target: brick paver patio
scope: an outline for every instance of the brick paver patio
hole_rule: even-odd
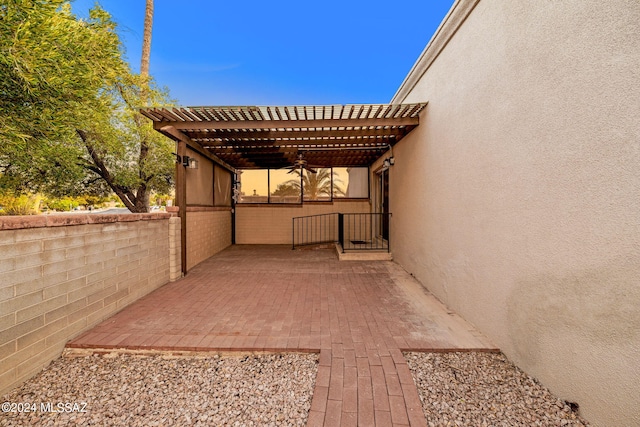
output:
[[[333,251],[327,249],[294,251],[286,246],[232,246],[194,268],[185,278],[162,287],[70,342],[67,347],[84,348],[117,348],[191,351],[320,351],[320,360],[308,425],[376,426],[391,425],[426,426],[417,391],[402,352],[406,350],[422,351],[474,349],[491,351],[496,349],[468,324],[437,301],[397,264],[386,261],[338,261]]]

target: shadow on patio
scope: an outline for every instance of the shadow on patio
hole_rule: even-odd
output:
[[[385,419],[394,424],[424,425],[425,421],[416,389],[401,351],[496,350],[492,344],[463,320],[441,304],[395,263],[363,261],[340,262],[333,251],[324,249],[293,251],[287,246],[232,246],[195,267],[187,277],[162,287],[70,342],[68,348],[117,348],[180,351],[281,351],[320,352],[320,365],[308,424],[349,424],[374,425]]]

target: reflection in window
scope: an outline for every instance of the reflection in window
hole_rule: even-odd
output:
[[[303,188],[304,200],[317,201],[330,201],[332,192],[332,179],[331,168],[315,168],[316,173],[312,173],[306,170],[303,171]]]
[[[264,169],[265,170],[243,170],[238,172],[238,179],[240,183],[240,190],[239,203],[268,203],[268,170]]]
[[[333,168],[334,174],[334,187],[333,198],[368,198],[369,194],[369,173],[368,168],[362,167],[351,167],[345,168],[342,167],[338,168]]]
[[[314,168],[316,174],[305,170],[272,169],[248,170],[237,171],[240,184],[240,192],[239,203],[301,203],[301,192],[305,201],[330,201],[336,198],[368,198],[369,192],[368,184],[369,170],[365,167],[338,167],[334,168]]]
[[[275,170],[269,170],[270,203],[300,203],[301,192],[300,181],[300,176],[298,171],[291,171],[284,169],[279,169]]]
[[[348,184],[348,177],[347,168],[333,168],[333,198],[341,197],[345,197]]]

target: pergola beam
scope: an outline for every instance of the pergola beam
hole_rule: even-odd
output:
[[[192,149],[203,155],[223,167],[232,172],[236,170],[232,166],[225,162],[221,159],[210,152],[204,149],[201,144],[194,142],[193,140],[183,133],[171,126],[165,126],[159,129],[158,129],[161,133],[177,142],[183,142]]]
[[[331,149],[360,149],[363,147],[374,147],[372,148],[385,147],[395,144],[395,138],[389,139],[342,139],[338,140],[318,139],[311,139],[296,141],[233,141],[218,143],[213,143],[206,141],[197,141],[205,148],[217,153],[220,149],[227,148],[235,148],[241,151],[248,149],[263,149],[272,147],[277,148],[297,148],[301,150],[309,149],[313,148],[318,149],[324,148]]]
[[[361,146],[337,147],[297,146],[251,147],[234,146],[215,147],[215,152],[220,155],[237,153],[242,155],[251,153],[260,154],[287,153],[296,155],[302,151],[308,155],[323,152],[332,153],[335,155],[343,155],[346,153],[357,153],[362,152],[364,153],[374,151],[387,151],[388,145],[379,145],[375,146],[369,145],[363,145]]]
[[[230,129],[239,130],[244,129],[248,130],[271,129],[310,129],[333,128],[364,128],[369,127],[378,128],[388,126],[417,126],[419,123],[419,117],[388,118],[344,119],[296,120],[243,120],[221,121],[201,121],[197,122],[175,121],[166,121],[154,122],[154,129],[159,130],[163,127],[170,126],[178,130],[226,130]]]
[[[296,138],[342,138],[355,136],[371,138],[385,136],[393,136],[399,133],[397,129],[390,127],[385,128],[363,129],[320,129],[306,130],[303,135],[297,136],[289,130],[253,130],[253,131],[229,129],[214,129],[209,131],[199,130],[188,132],[192,140],[206,139],[230,139],[234,140],[257,139],[276,139],[285,138],[289,140],[296,140]],[[413,129],[413,125],[409,128]]]

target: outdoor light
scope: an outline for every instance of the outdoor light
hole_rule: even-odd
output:
[[[394,165],[395,164],[395,160],[393,154],[393,149],[391,145],[389,143],[388,147],[389,153],[389,157],[387,157],[384,161],[384,167],[387,168]]]
[[[180,156],[178,156],[178,162],[182,163],[182,164],[185,168],[194,169],[198,169],[198,163],[197,159],[184,155],[180,160]]]

